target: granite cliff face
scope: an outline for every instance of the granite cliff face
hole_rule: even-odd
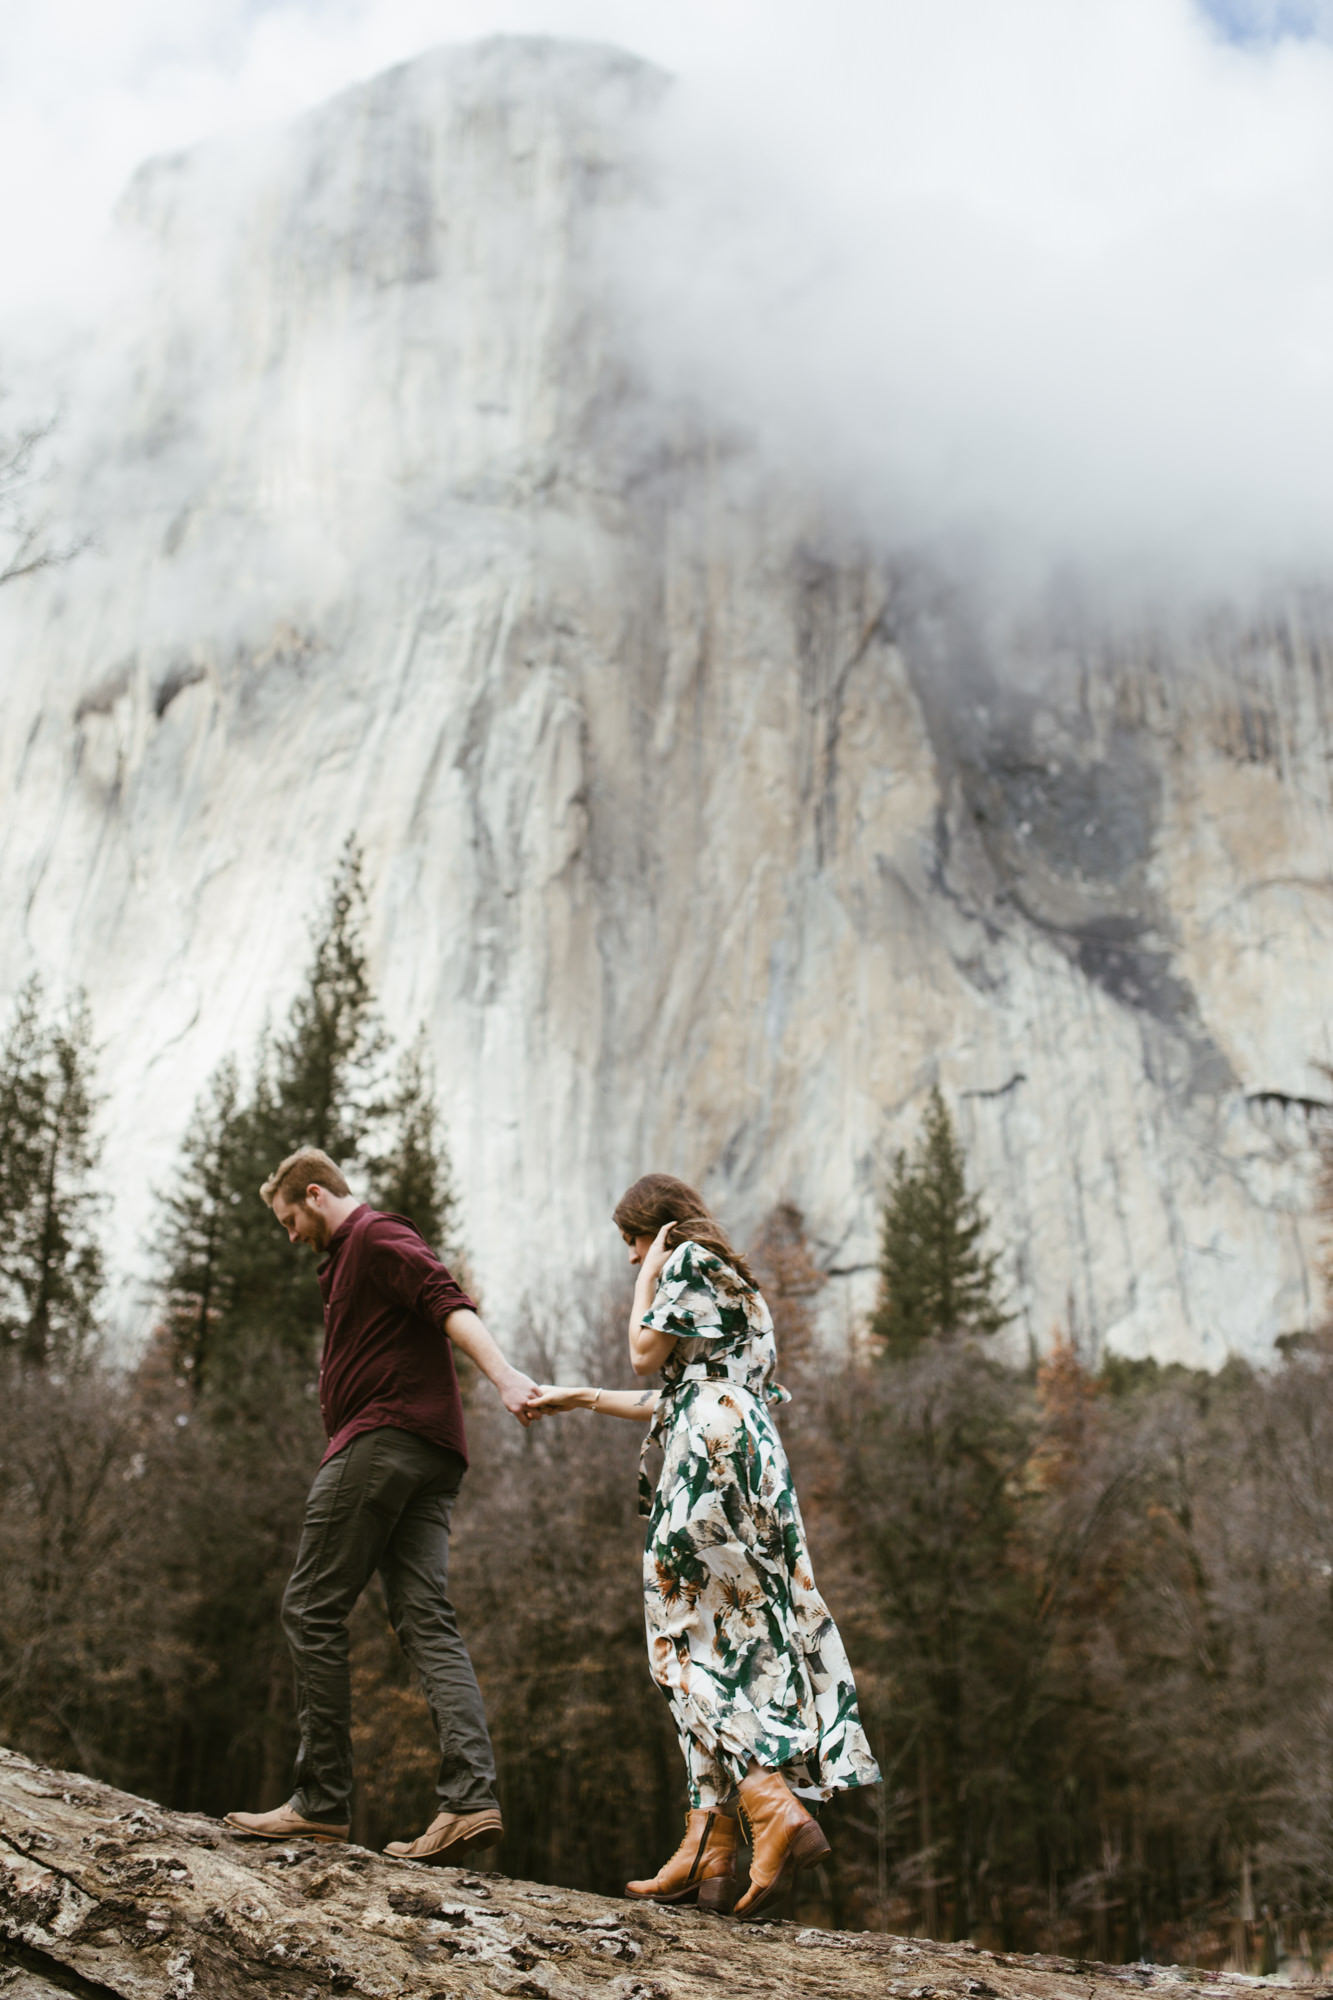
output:
[[[1269,620],[1120,650],[1049,624],[1019,648],[910,566],[838,543],[812,500],[749,463],[744,443],[650,394],[639,367],[625,269],[652,197],[638,143],[668,85],[634,60],[587,46],[503,41],[425,57],[344,96],[282,136],[147,165],[124,199],[124,228],[151,259],[135,321],[79,364],[66,418],[62,504],[97,540],[75,564],[0,592],[0,961],[7,990],[32,969],[89,986],[102,1038],[121,1266],[143,1268],[142,1237],[193,1096],[225,1050],[244,1050],[299,976],[307,916],[349,831],[366,851],[376,973],[392,1025],[429,1023],[478,1273],[499,1332],[578,1303],[616,1258],[607,1211],[625,1181],[651,1165],[699,1178],[743,1235],[780,1198],[800,1204],[832,1282],[823,1296],[830,1335],[849,1330],[871,1295],[877,1198],[934,1078],[950,1096],[1010,1260],[1016,1349],[1066,1325],[1087,1345],[1216,1364],[1233,1348],[1257,1358],[1316,1311],[1313,1139],[1332,957],[1326,608],[1293,603]]]

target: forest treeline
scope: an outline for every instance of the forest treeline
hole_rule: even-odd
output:
[[[1266,1372],[1234,1360],[1216,1376],[1111,1359],[1093,1373],[1065,1341],[1026,1371],[1003,1365],[990,1338],[1006,1320],[1000,1267],[941,1097],[886,1189],[880,1304],[856,1353],[832,1363],[812,1339],[821,1279],[794,1208],[775,1209],[750,1251],[775,1316],[782,1378],[794,1392],[783,1419],[819,1579],[847,1641],[884,1783],[826,1808],[834,1856],[801,1887],[801,1918],[1110,1959],[1318,1969],[1333,1939],[1333,1338],[1290,1339]],[[288,1796],[294,1741],[290,1673],[277,1615],[307,1487],[323,1443],[314,1388],[321,1315],[311,1259],[294,1251],[257,1200],[257,1184],[297,1139],[325,1145],[380,1205],[409,1213],[456,1264],[458,1210],[422,1044],[396,1057],[377,1018],[361,942],[364,894],[349,854],[316,931],[305,981],[283,1025],[212,1079],[158,1199],[159,1327],[133,1368],[100,1353],[95,1048],[87,1009],[51,1010],[35,986],[17,1002],[0,1056],[0,1584],[0,1741],[180,1807],[268,1807]],[[466,1381],[472,1466],[454,1522],[452,1593],[479,1672],[495,1737],[507,1834],[496,1863],[514,1874],[614,1893],[672,1850],[685,1804],[678,1750],[644,1656],[634,1430],[580,1414],[517,1428],[484,1382]],[[353,1623],[358,1788],[353,1836],[371,1845],[420,1831],[432,1815],[435,1753],[426,1712],[372,1589]],[[623,1383],[626,1293],[591,1302],[577,1333],[579,1377]],[[551,1375],[551,1356],[510,1342],[536,1374]]]

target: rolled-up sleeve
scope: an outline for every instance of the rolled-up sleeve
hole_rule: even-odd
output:
[[[475,1302],[462,1288],[415,1231],[401,1224],[385,1227],[394,1219],[385,1217],[372,1224],[367,1264],[372,1282],[387,1297],[428,1319],[443,1331],[448,1315],[457,1309],[476,1310]]]

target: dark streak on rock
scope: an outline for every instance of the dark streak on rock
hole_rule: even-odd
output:
[[[1007,1096],[1019,1086],[1027,1081],[1026,1072],[1017,1072],[1005,1083],[997,1088],[964,1090],[959,1093],[960,1098],[993,1100]]]
[[[154,691],[152,706],[155,719],[160,721],[179,694],[190,686],[198,683],[207,677],[207,669],[200,663],[183,663],[171,668],[159,681]]]
[[[1275,1106],[1284,1109],[1296,1109],[1308,1116],[1323,1116],[1333,1113],[1333,1102],[1274,1090],[1259,1090],[1246,1093],[1245,1102],[1252,1105]]]

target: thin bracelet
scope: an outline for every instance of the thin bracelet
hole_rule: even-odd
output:
[[[598,1387],[595,1393],[593,1402],[589,1409],[596,1411],[598,1403],[603,1392],[602,1387]]]

